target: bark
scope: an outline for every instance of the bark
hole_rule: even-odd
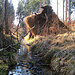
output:
[[[67,22],[67,0],[66,1],[66,24]]]
[[[69,1],[69,22],[70,20],[70,0]]]
[[[63,1],[63,23],[64,21],[64,0]]]
[[[58,14],[58,0],[57,1],[57,16]]]
[[[5,0],[5,34],[9,34],[9,30],[8,21],[8,0]]]
[[[43,0],[43,5],[45,5],[45,0]]]

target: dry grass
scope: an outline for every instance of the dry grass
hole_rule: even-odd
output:
[[[73,21],[69,21],[67,24],[68,27],[73,31],[75,31],[75,20]]]
[[[38,48],[42,51],[46,50],[44,51],[48,52],[48,51],[53,49],[56,48],[54,49],[65,50],[71,50],[75,49],[75,32],[70,32],[68,33],[61,34],[55,35],[49,35],[45,37],[43,36],[38,36],[33,39],[27,40],[28,41],[24,40],[24,41],[32,46],[35,45],[37,46],[36,49],[37,47],[36,51]]]
[[[53,70],[57,71],[57,73],[58,71],[60,75],[73,75],[74,73],[73,68],[74,70],[75,65],[74,67],[75,63],[75,56],[74,58],[75,54],[75,32],[67,32],[67,33],[55,35],[49,35],[45,37],[41,36],[37,36],[39,37],[33,41],[29,42],[30,45],[31,43],[30,50],[35,53],[38,57],[42,57],[45,63],[46,64],[50,64],[52,66]],[[65,73],[61,72],[64,71],[65,71]],[[72,70],[72,74],[70,74],[71,72]]]
[[[11,31],[13,36],[16,38],[17,38],[17,26],[12,27],[14,28],[10,28],[10,32]],[[18,28],[18,39],[20,39],[20,35],[23,35],[24,29],[19,27]]]

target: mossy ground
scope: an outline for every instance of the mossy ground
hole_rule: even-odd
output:
[[[10,50],[8,53],[8,51],[2,52],[0,52],[0,75],[8,75],[9,70],[13,67],[11,66],[15,66],[16,63],[13,55],[15,53]],[[5,52],[6,52],[6,53],[5,54]]]
[[[12,47],[11,49],[10,47],[4,50],[0,51],[0,75],[8,75],[9,69],[11,69],[13,65],[14,67],[16,63],[14,55],[14,52],[15,54],[20,47],[20,45],[16,45],[15,47],[16,49],[15,51]],[[3,47],[6,47],[10,44],[11,45],[12,44],[10,38],[11,40],[11,36],[10,35],[3,35],[7,37],[7,39],[11,42],[9,43],[8,44],[6,40],[3,42],[7,44]],[[12,40],[13,44],[18,42],[14,40],[13,41]],[[2,38],[1,37],[1,39],[2,39]],[[1,43],[1,42],[0,41],[0,43]]]
[[[7,63],[2,63],[4,64],[0,64],[0,75],[7,75],[8,73],[8,67]]]

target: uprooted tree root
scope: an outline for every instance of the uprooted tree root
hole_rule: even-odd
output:
[[[40,35],[44,35],[47,34],[45,35],[55,34],[64,33],[68,31],[70,29],[68,28],[67,27],[63,22],[59,20],[58,16],[53,12],[51,16],[49,17],[46,16],[46,20],[47,19],[45,23],[43,25],[39,30],[40,31]]]

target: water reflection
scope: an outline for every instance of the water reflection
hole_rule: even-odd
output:
[[[8,72],[10,73],[7,75],[31,75],[30,71],[28,70],[30,69],[25,69],[25,67],[19,66],[18,66],[13,70]]]
[[[44,63],[42,62],[41,57],[37,57],[37,55],[36,56],[34,52],[31,52],[31,51],[27,51],[27,49],[25,48],[25,46],[23,45],[20,46],[20,49],[19,48],[16,55],[16,61],[17,61],[17,64],[16,67],[10,71],[10,70],[8,75],[46,75],[42,69],[42,66],[39,66]],[[40,64],[40,65],[39,65]]]
[[[16,65],[15,69],[13,69],[10,71],[9,71],[8,75],[31,75],[30,71],[27,67],[26,69],[27,64],[26,66],[27,60],[29,58],[27,54],[27,50],[26,50],[25,46],[21,45],[20,48],[21,49],[18,49],[16,56],[18,60],[19,58],[19,61],[17,61],[17,65]],[[26,57],[26,55],[27,55],[27,56]]]

